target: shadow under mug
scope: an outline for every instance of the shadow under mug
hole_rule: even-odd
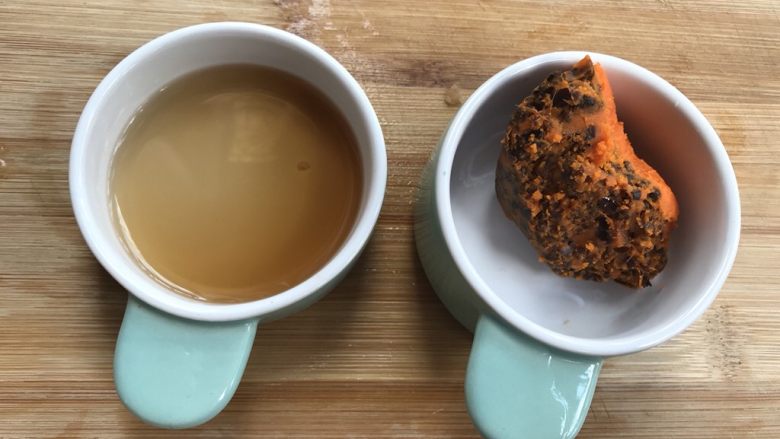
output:
[[[616,57],[590,53],[594,61],[603,65],[614,90],[619,117],[639,154],[658,170],[675,192],[681,208],[678,227],[672,234],[668,265],[653,281],[653,286],[635,291],[614,283],[599,283],[558,277],[538,261],[535,251],[517,227],[504,216],[495,196],[495,170],[505,130],[516,104],[550,73],[572,67],[586,52],[555,52],[532,57],[504,69],[479,87],[457,112],[425,170],[416,209],[415,237],[420,259],[433,288],[450,312],[466,327],[475,332],[465,383],[467,407],[475,425],[489,438],[568,438],[576,436],[587,414],[604,357],[641,351],[668,340],[694,322],[716,297],[733,264],[739,240],[740,210],[736,179],[730,162],[718,135],[697,108],[677,89],[646,69]]]
[[[131,293],[117,342],[114,363],[114,376],[118,394],[129,410],[148,423],[167,428],[186,428],[206,422],[221,411],[230,400],[243,374],[258,323],[276,319],[303,309],[323,296],[344,277],[366,244],[377,220],[385,191],[387,168],[386,152],[380,125],[368,99],[356,80],[337,61],[316,45],[294,35],[271,27],[247,23],[226,22],[203,24],[180,29],[150,41],[122,60],[100,83],[84,108],[73,138],[69,169],[71,199],[78,224],[89,247],[104,268]],[[291,289],[261,300],[237,304],[216,304],[193,300],[172,291],[146,274],[124,249],[111,217],[108,188],[112,157],[121,135],[138,108],[164,85],[184,74],[207,67],[240,63],[273,67],[300,77],[321,90],[345,116],[357,140],[361,157],[364,179],[360,210],[350,233],[337,253],[316,273]]]

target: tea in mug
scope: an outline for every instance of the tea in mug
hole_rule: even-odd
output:
[[[110,187],[113,215],[126,248],[145,271],[164,284],[189,297],[207,301],[235,303],[256,300],[284,291],[312,276],[338,251],[353,227],[360,206],[362,191],[362,168],[357,143],[346,119],[324,94],[300,78],[275,69],[251,65],[227,65],[200,70],[177,79],[155,94],[138,110],[121,139],[113,159]]]

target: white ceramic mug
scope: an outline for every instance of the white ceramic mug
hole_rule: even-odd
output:
[[[387,168],[386,152],[380,125],[369,101],[357,82],[337,61],[316,45],[294,35],[271,27],[246,23],[211,23],[179,29],[147,43],[122,60],[101,82],[84,108],[73,138],[70,163],[70,191],[76,219],[89,247],[108,272],[131,293],[117,343],[115,358],[115,380],[120,398],[131,411],[147,422],[168,428],[185,428],[205,422],[222,410],[232,396],[243,373],[258,323],[282,317],[306,307],[321,297],[343,278],[364,247],[377,220],[385,191]],[[109,178],[113,155],[121,135],[138,108],[163,86],[180,76],[208,66],[244,63],[273,67],[300,77],[319,89],[336,105],[350,124],[359,145],[364,179],[360,210],[350,233],[338,251],[320,270],[298,285],[268,298],[240,304],[215,304],[194,300],[176,293],[150,277],[124,249],[111,217],[109,198]]]
[[[466,378],[467,407],[478,429],[489,438],[569,438],[576,435],[586,417],[603,357],[633,353],[662,343],[692,324],[714,300],[733,264],[739,241],[740,205],[735,175],[722,143],[703,115],[679,90],[646,69],[616,57],[590,53],[594,61],[603,65],[614,91],[618,113],[637,152],[660,172],[677,196],[680,207],[679,227],[672,233],[668,264],[648,288],[633,290],[614,283],[599,283],[559,277],[538,261],[536,253],[513,222],[506,218],[497,201],[494,184],[501,139],[517,103],[552,72],[566,69],[585,56],[586,52],[557,52],[532,57],[504,69],[480,86],[457,112],[425,172],[417,208],[415,235],[421,260],[434,289],[451,313],[475,335]]]

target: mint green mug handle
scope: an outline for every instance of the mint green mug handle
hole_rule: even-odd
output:
[[[114,377],[118,395],[128,409],[147,423],[165,428],[187,428],[201,424],[211,419],[223,409],[234,394],[244,370],[252,345],[258,323],[257,319],[233,322],[203,322],[180,318],[155,309],[130,295],[117,342],[114,360]]]
[[[539,342],[504,324],[495,317],[482,314],[477,324],[467,370],[465,386],[467,407],[475,425],[485,437],[493,439],[516,438],[551,439],[575,437],[584,422],[592,399],[602,362],[602,358],[582,356],[557,350]]]

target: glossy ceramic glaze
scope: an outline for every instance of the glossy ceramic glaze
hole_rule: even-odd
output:
[[[481,433],[489,438],[574,438],[579,431],[585,419],[591,402],[602,363],[601,359],[574,355],[562,352],[522,335],[498,319],[488,315],[479,320],[474,336],[474,343],[468,365],[465,390],[469,412]],[[519,408],[515,401],[525,401]]]
[[[592,58],[603,65],[612,84],[617,101],[618,113],[639,155],[660,171],[677,195],[681,210],[679,226],[672,236],[668,267],[653,282],[653,287],[635,291],[615,284],[586,282],[558,277],[538,261],[532,248],[516,227],[504,216],[495,197],[494,180],[500,140],[517,101],[530,92],[550,72],[570,66],[583,57],[585,52],[558,52],[533,57],[506,68],[477,89],[456,114],[426,170],[417,213],[416,238],[421,259],[435,291],[460,322],[472,329],[488,317],[513,330],[515,344],[504,344],[515,351],[505,358],[515,358],[527,354],[525,335],[552,346],[551,355],[579,363],[575,370],[590,370],[593,379],[564,379],[565,369],[558,369],[556,382],[595,385],[598,357],[631,353],[666,341],[692,323],[713,301],[726,278],[735,257],[739,236],[740,214],[736,180],[725,149],[709,123],[688,99],[660,77],[630,62],[609,56],[591,53]],[[561,394],[585,398],[567,401],[567,407],[587,407],[591,390],[582,393],[570,388],[565,392],[546,392],[532,402],[548,406],[550,419],[572,419],[562,415],[560,404]],[[467,395],[470,411],[480,429],[499,428],[501,420],[516,425],[518,417],[486,417],[493,411],[481,409],[482,399],[477,400]],[[481,373],[479,356],[495,357],[496,350],[478,348],[488,337],[477,338],[467,378],[467,389]],[[514,405],[510,413],[519,413],[529,408],[527,399],[517,398],[501,402]],[[517,371],[536,381],[546,372],[528,367]],[[572,433],[571,425],[581,424],[582,419],[552,430]],[[539,433],[539,437],[566,437]],[[502,374],[490,370],[489,378]]]
[[[89,247],[106,270],[136,298],[149,306],[130,300],[118,341],[115,358],[115,379],[119,396],[129,409],[146,421],[161,426],[181,428],[204,422],[220,411],[230,398],[243,372],[258,321],[269,321],[303,309],[324,295],[343,278],[364,247],[378,218],[385,190],[387,161],[382,132],[372,106],[356,81],[337,61],[317,46],[292,34],[274,28],[248,23],[210,23],[177,30],[145,44],[119,63],[101,82],[85,106],[73,138],[69,172],[71,199],[78,224]],[[120,136],[138,107],[165,84],[184,74],[206,67],[235,63],[248,63],[273,67],[299,76],[324,92],[342,112],[352,128],[360,150],[364,179],[361,206],[353,229],[337,253],[317,272],[299,285],[269,298],[241,304],[214,304],[194,300],[171,291],[147,275],[123,248],[112,222],[109,204],[108,184],[112,158]]]
[[[450,253],[440,225],[434,194],[435,165],[438,161],[438,149],[424,171],[415,213],[415,235],[418,253],[427,276],[437,294],[447,308],[460,323],[476,333],[469,361],[465,383],[467,408],[478,430],[487,438],[570,438],[576,436],[584,421],[594,392],[602,362],[600,357],[584,356],[561,351],[534,340],[501,320],[473,289],[461,273]]]
[[[258,323],[257,319],[215,323],[198,321],[171,316],[153,308],[137,299],[130,297],[118,338],[114,373],[117,391],[128,408],[142,419],[164,428],[184,428],[201,424],[219,413],[231,399],[239,383],[251,349]]]

